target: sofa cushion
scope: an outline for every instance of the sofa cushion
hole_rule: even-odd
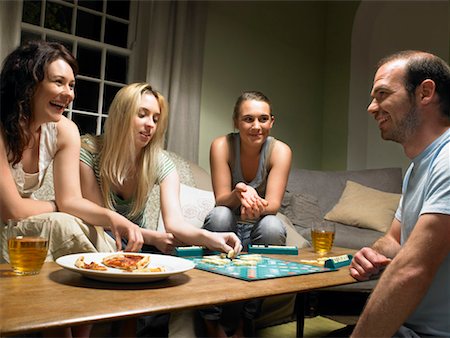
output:
[[[281,219],[285,227],[286,231],[286,245],[289,246],[296,246],[300,249],[303,248],[310,247],[310,243],[302,236],[296,227],[295,227],[287,216],[279,212],[278,214],[277,212],[277,217]]]
[[[184,184],[180,184],[180,204],[184,220],[198,228],[202,227],[206,216],[213,208],[215,204],[214,193],[210,191],[195,188]],[[160,231],[165,231],[164,223],[160,211],[157,230]]]
[[[304,228],[308,228],[312,226],[312,224],[322,221],[322,213],[320,209],[318,200],[315,197],[308,194],[298,193],[293,194],[289,193],[286,193],[282,203],[281,212],[288,217],[294,226],[298,228],[297,230],[300,231]]]
[[[390,193],[383,192],[348,180],[346,186],[338,202],[324,217],[327,220],[355,226],[359,227],[372,229],[382,232],[386,232],[392,222],[396,210],[401,196],[400,194]]]

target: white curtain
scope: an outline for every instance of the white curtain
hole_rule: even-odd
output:
[[[204,37],[206,24],[206,2],[194,1],[139,1],[139,7],[136,40],[135,49],[140,54],[135,56],[134,73],[134,79],[143,79],[151,84],[166,97],[169,103],[169,124],[166,143],[167,149],[174,152],[188,160],[198,163],[199,126]],[[141,73],[145,70],[145,74]]]
[[[6,56],[11,52],[19,45],[20,41],[20,29],[22,6],[22,1],[15,1],[7,0],[5,1],[0,1],[0,62],[2,63]]]

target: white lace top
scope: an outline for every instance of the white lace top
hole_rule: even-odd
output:
[[[10,168],[18,190],[22,197],[32,197],[33,192],[37,190],[42,184],[45,174],[57,151],[57,132],[56,123],[52,122],[41,125],[41,131],[39,149],[39,169],[37,173],[25,173],[21,161],[13,167],[10,163]]]

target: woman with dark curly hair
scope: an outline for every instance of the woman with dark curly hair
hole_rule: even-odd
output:
[[[143,238],[138,226],[119,214],[98,205],[82,197],[79,170],[80,136],[77,126],[62,114],[74,99],[75,76],[78,70],[77,62],[71,53],[61,44],[52,42],[35,41],[16,48],[4,61],[0,79],[0,176],[0,220],[3,224],[9,220],[19,220],[29,218],[50,218],[53,222],[52,235],[49,242],[48,261],[69,253],[78,252],[116,251],[116,246],[111,237],[105,235],[103,227],[110,229],[114,235],[120,248],[122,237],[127,238],[127,251],[139,251],[143,243]],[[47,170],[53,161],[54,201],[37,200],[33,194],[41,186]]]

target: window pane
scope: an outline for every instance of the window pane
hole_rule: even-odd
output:
[[[52,42],[57,42],[63,44],[71,53],[73,50],[73,43],[70,41],[65,40],[55,37],[53,37],[49,35],[50,36],[47,36],[46,40]]]
[[[73,109],[86,111],[93,112],[97,112],[98,106],[99,88],[99,84],[89,81],[78,79],[76,81],[76,85],[75,89],[76,95],[75,99],[73,103]]]
[[[95,116],[81,114],[77,113],[73,113],[72,118],[72,119],[77,125],[79,129],[80,133],[80,135],[87,134],[87,133],[95,135],[96,133],[97,117]]]
[[[72,20],[72,9],[63,5],[57,4],[51,2],[47,2],[46,9],[45,18],[45,22],[44,26],[47,28],[59,31],[66,33],[70,33],[70,29]]]
[[[127,48],[128,25],[129,24],[124,24],[110,19],[106,19],[105,39],[105,43],[125,48]]]
[[[116,54],[111,53],[107,53],[106,62],[106,79],[115,82],[126,83],[126,78],[128,61],[128,57]]]
[[[78,5],[83,7],[102,12],[103,5],[103,1],[101,0],[91,1],[93,0],[78,0]]]
[[[79,66],[79,71],[80,75],[84,75],[96,78],[100,78],[101,58],[101,50],[88,47],[86,47],[80,44],[78,47],[78,53],[77,58]]]
[[[129,1],[117,0],[109,0],[107,3],[107,14],[108,14],[128,20],[129,18],[129,11],[130,3]]]
[[[29,32],[22,31],[21,34],[21,45],[29,41],[40,40],[43,38],[38,34],[36,34]]]
[[[127,82],[128,78],[129,56],[127,52],[122,52],[120,48],[128,49],[128,34],[135,21],[130,21],[131,15],[131,0],[0,0],[1,1],[22,1],[22,22],[34,26],[25,25],[21,30],[21,43],[33,40],[44,40],[62,43],[71,51],[77,50],[76,56],[79,66],[79,75],[76,80],[75,93],[75,100],[64,114],[74,120],[82,133],[95,133],[103,129],[107,113],[112,101],[116,94]],[[106,43],[99,46],[98,42]]]
[[[100,41],[101,25],[101,17],[96,15],[79,10],[77,15],[76,34],[78,36],[98,41]]]
[[[22,21],[25,22],[36,25],[40,26],[41,5],[41,1],[24,1],[23,4],[23,14]]]
[[[104,90],[103,109],[103,113],[108,113],[111,103],[114,98],[115,94],[122,88],[120,87],[108,85],[105,85]]]

